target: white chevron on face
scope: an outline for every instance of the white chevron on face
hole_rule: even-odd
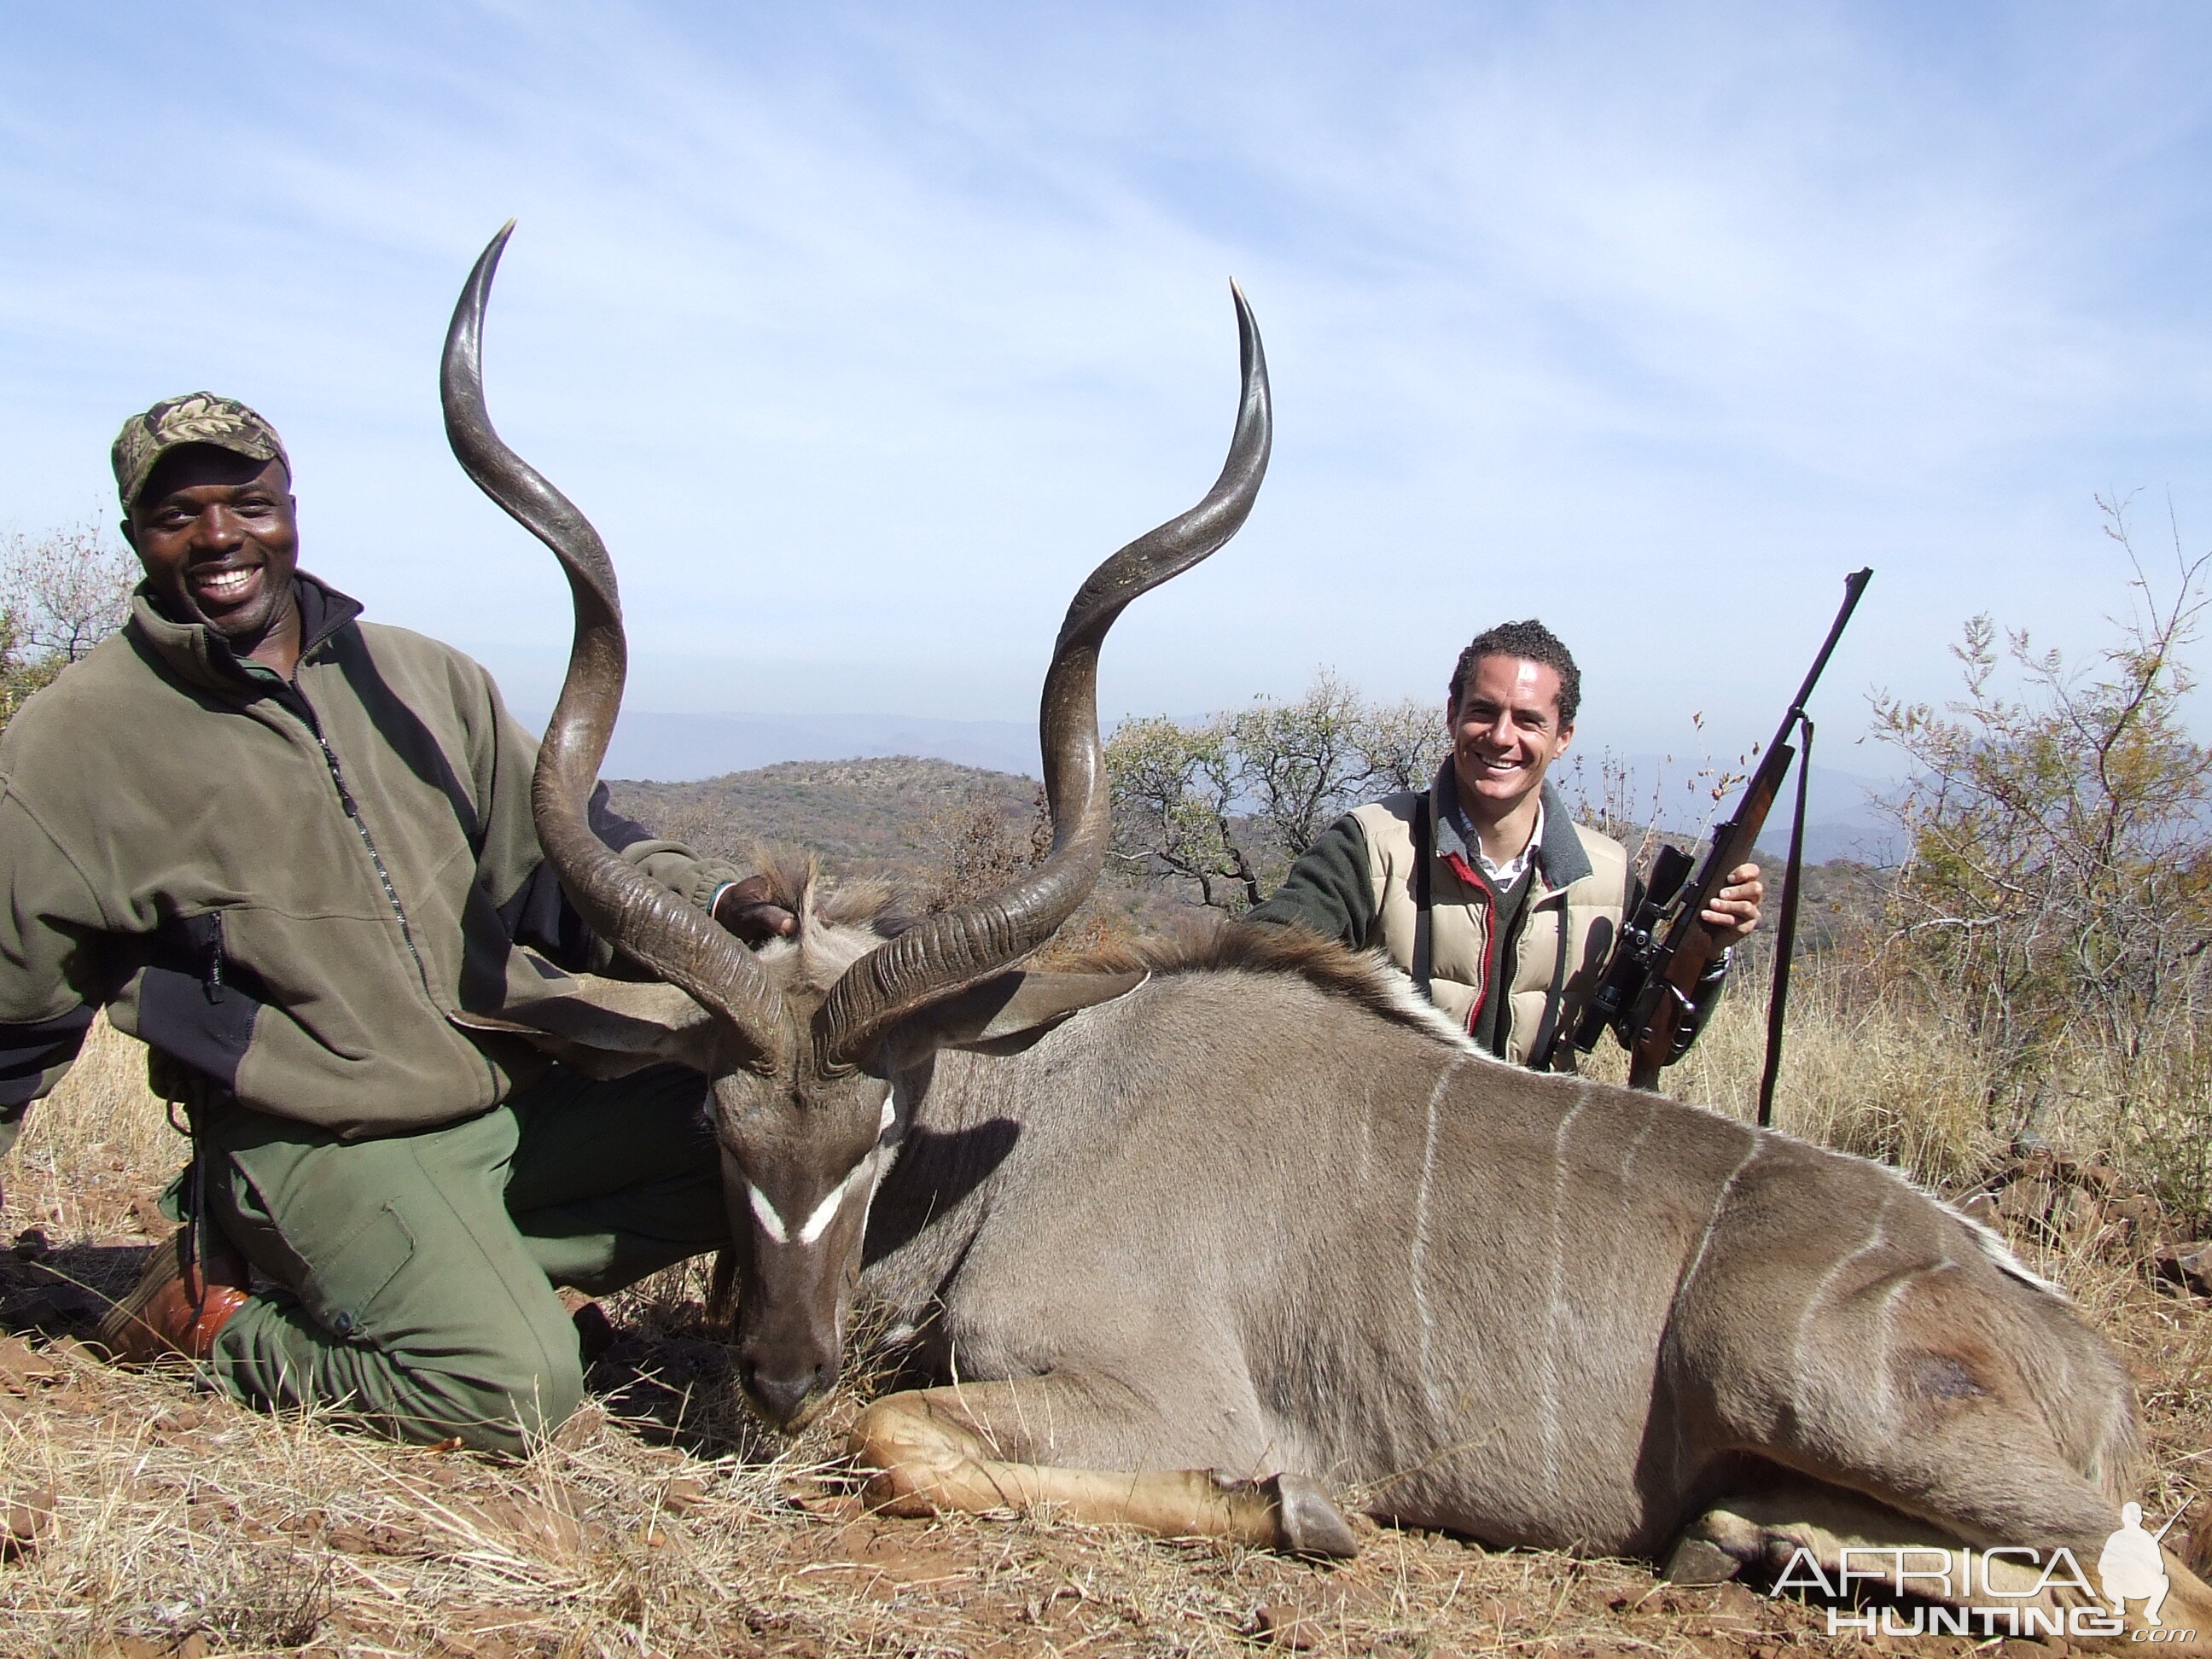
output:
[[[887,1098],[882,1105],[878,1122],[878,1140],[818,1204],[796,1232],[796,1243],[807,1247],[818,1243],[854,1187],[872,1178],[878,1163],[882,1137],[892,1126],[896,1115],[893,1103]],[[751,1211],[772,1241],[786,1246],[794,1242],[791,1229],[771,1201],[757,1185],[747,1182],[747,1193]]]

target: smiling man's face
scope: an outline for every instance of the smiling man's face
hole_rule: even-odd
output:
[[[1455,768],[1463,804],[1477,823],[1498,823],[1539,789],[1549,765],[1567,748],[1574,729],[1559,718],[1560,675],[1552,666],[1520,657],[1490,653],[1477,659],[1455,705],[1449,711]]]
[[[123,529],[167,611],[177,620],[203,622],[242,656],[252,656],[266,638],[283,630],[294,613],[293,574],[296,566],[298,536],[287,470],[282,459],[263,461],[204,444],[190,444],[165,454],[136,500]]]

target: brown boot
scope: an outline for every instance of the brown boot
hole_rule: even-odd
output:
[[[250,1271],[245,1260],[212,1225],[201,1227],[198,1240],[206,1260],[187,1265],[188,1228],[183,1228],[155,1249],[137,1286],[103,1319],[95,1338],[118,1364],[145,1364],[178,1354],[198,1361],[208,1358],[216,1334],[248,1297]]]

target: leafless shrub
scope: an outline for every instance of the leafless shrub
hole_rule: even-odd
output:
[[[100,527],[89,522],[33,536],[11,532],[0,541],[0,725],[4,725],[25,700],[122,625],[127,616],[130,594],[140,571],[130,551],[109,541]]]
[[[1184,890],[1205,906],[1237,914],[1263,902],[1296,857],[1341,813],[1377,794],[1428,787],[1448,747],[1440,710],[1418,702],[1373,705],[1325,670],[1297,701],[1282,703],[1261,699],[1249,708],[1185,724],[1163,716],[1123,722],[1107,745],[1106,765],[1114,802],[1114,858],[1135,878]]]
[[[0,546],[0,603],[18,621],[20,646],[34,655],[57,657],[64,663],[76,661],[122,625],[128,614],[130,595],[142,573],[131,550],[110,539],[102,526],[88,522],[33,536],[10,534]]]
[[[1717,819],[1720,807],[1747,781],[1759,752],[1758,747],[1729,763],[1717,761],[1703,750],[1704,718],[1701,713],[1691,716],[1692,740],[1701,746],[1694,761],[1664,754],[1656,768],[1645,774],[1617,751],[1605,747],[1595,754],[1571,748],[1555,775],[1558,789],[1577,820],[1625,846],[1638,877],[1646,875],[1661,846],[1670,842],[1693,851],[1702,851],[1701,833]]]
[[[960,906],[1003,889],[1029,870],[1041,865],[1050,850],[1052,824],[1041,785],[1025,817],[1009,811],[1001,793],[978,786],[956,804],[932,816],[921,836],[930,859],[924,878],[923,912],[933,914]]]
[[[2165,591],[2143,572],[2119,505],[2106,503],[2109,532],[2128,553],[2135,607],[2113,622],[2118,638],[2081,666],[1978,616],[1953,651],[1964,669],[1966,696],[1942,711],[1882,696],[1875,702],[1875,732],[1911,760],[1914,779],[1888,804],[1908,854],[1893,890],[1888,970],[1909,981],[1923,1005],[1983,1059],[1990,1121],[2012,1136],[2042,1136],[2063,1097],[2092,1073],[2111,1100],[2109,1133],[2121,1147],[2199,1139],[2212,1124],[2202,1106],[2178,1126],[2166,1109],[2203,1073],[2197,1033],[2212,998],[2212,751],[2193,742],[2182,725],[2182,700],[2194,683],[2183,655],[2204,616],[2207,560],[2175,555],[2175,578]],[[2200,1170],[2178,1176],[2168,1196],[2204,1207]]]

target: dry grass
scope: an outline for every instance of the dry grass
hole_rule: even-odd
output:
[[[1532,1552],[1490,1553],[1429,1534],[1372,1532],[1357,1563],[1325,1570],[1210,1543],[1164,1542],[1042,1519],[886,1522],[860,1513],[833,1458],[851,1397],[795,1445],[772,1444],[732,1408],[723,1354],[702,1327],[697,1270],[665,1274],[609,1305],[620,1338],[592,1369],[597,1402],[528,1459],[512,1462],[390,1445],[316,1419],[270,1419],[196,1390],[188,1376],[118,1374],[53,1332],[83,1323],[54,1273],[112,1291],[128,1282],[182,1146],[142,1085],[138,1050],[102,1027],[61,1093],[38,1110],[4,1176],[6,1237],[39,1228],[56,1248],[42,1266],[2,1261],[0,1323],[46,1331],[0,1339],[0,1507],[52,1495],[16,1512],[34,1544],[0,1566],[0,1654],[137,1655],[286,1651],[459,1655],[1239,1654],[1272,1646],[1328,1654],[1776,1654],[1832,1647],[1813,1611],[1735,1587],[1692,1593],[1661,1585],[1638,1566]],[[1947,1177],[1985,1169],[1998,1153],[1971,1069],[1894,1010],[1868,1012],[1817,981],[1799,1000],[1784,1127]],[[2142,1383],[2158,1485],[2142,1496],[2154,1516],[2197,1492],[2212,1436],[2203,1384],[2212,1359],[2212,1318],[2152,1286],[2138,1256],[2106,1239],[2034,1251],[2127,1352]],[[1747,1113],[1759,1055],[1756,999],[1739,992],[1674,1084]]]
[[[2032,1104],[1991,1086],[1992,1068],[1950,1027],[1857,951],[1832,952],[1800,963],[1792,987],[1784,1061],[1777,1093],[1776,1127],[1802,1137],[1898,1165],[1927,1185],[1957,1195],[1988,1182],[2005,1165]],[[2063,1157],[2111,1166],[2127,1189],[2157,1194],[2183,1226],[2212,1225],[2212,1055],[2195,1026],[2179,1021],[2160,1036],[2130,1075],[2112,1054],[2087,1042],[2070,1048],[2038,1080],[2033,1108],[2034,1134]],[[1752,1119],[1764,1060],[1767,986],[1760,963],[1728,995],[1691,1054],[1665,1074],[1668,1092]],[[1608,1077],[1626,1077],[1625,1056],[1608,1042],[1596,1057]]]
[[[0,1189],[6,1196],[0,1215],[18,1228],[36,1224],[56,1238],[85,1239],[113,1231],[127,1213],[131,1196],[164,1187],[184,1162],[185,1140],[169,1125],[165,1107],[146,1087],[145,1048],[97,1018],[76,1064],[52,1097],[34,1107],[10,1160],[0,1165]]]
[[[1859,994],[1848,968],[1818,962],[1800,966],[1793,983],[1783,1069],[1777,1091],[1775,1127],[1801,1138],[1893,1164],[1929,1186],[1955,1189],[1996,1167],[2006,1150],[2004,1138],[1985,1127],[1984,1071],[1921,1010]],[[1690,1054],[1662,1075],[1667,1093],[1753,1120],[1765,1055],[1765,983],[1754,971],[1733,985]],[[1584,1073],[1625,1082],[1627,1056],[1607,1038],[1584,1064]]]

